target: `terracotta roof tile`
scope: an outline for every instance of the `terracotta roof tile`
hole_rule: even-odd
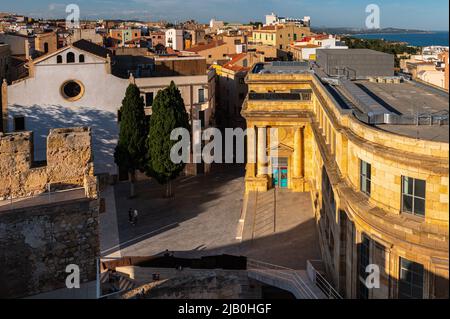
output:
[[[220,40],[218,41],[214,41],[208,44],[201,45],[188,49],[185,50],[185,51],[197,53],[201,51],[203,51],[216,47],[226,44],[222,41]]]

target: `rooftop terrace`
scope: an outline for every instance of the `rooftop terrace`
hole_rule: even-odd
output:
[[[381,79],[351,81],[347,79],[328,76],[319,68],[306,62],[286,62],[256,63],[248,77],[249,81],[265,82],[266,78],[269,82],[285,80],[303,82],[308,81],[308,74],[314,74],[323,84],[328,93],[333,99],[340,112],[352,112],[360,121],[389,132],[413,138],[439,142],[449,142],[449,96],[446,92],[412,81],[403,80],[399,77],[385,77]],[[248,96],[250,100],[260,100],[264,97],[268,100],[274,100],[273,95],[279,100],[299,100],[298,93],[291,90],[290,92],[271,92],[272,96]]]
[[[263,63],[258,63],[253,67],[252,72],[254,74],[295,74],[309,72],[311,69],[309,62],[303,61],[287,62],[283,62],[279,62]]]
[[[390,132],[415,138],[441,142],[449,142],[449,127],[448,123],[449,109],[449,95],[413,82],[406,82],[397,84],[379,83],[374,83],[366,81],[357,81],[355,84],[382,106],[391,111],[398,114],[400,118],[413,119],[414,124],[376,124],[379,128]]]

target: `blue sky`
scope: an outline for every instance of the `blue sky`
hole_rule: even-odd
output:
[[[443,0],[37,0],[1,0],[0,11],[16,12],[36,17],[65,17],[65,5],[72,3],[79,4],[82,18],[90,19],[105,18],[131,18],[149,20],[156,20],[165,19],[171,21],[179,21],[192,18],[202,22],[208,22],[211,17],[231,22],[263,21],[265,15],[273,11],[281,16],[300,17],[310,14],[314,26],[343,27],[363,27],[366,17],[365,9],[367,5],[372,3],[380,5],[381,11],[381,27],[390,27],[411,28],[429,30],[449,30],[449,0]]]

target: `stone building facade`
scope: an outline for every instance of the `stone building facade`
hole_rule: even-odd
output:
[[[7,44],[0,43],[0,79],[2,82],[4,78],[5,79],[9,80],[10,78],[9,70],[11,67],[11,55],[10,46]]]
[[[343,296],[349,298],[448,298],[449,254],[448,246],[449,206],[449,177],[448,173],[449,145],[444,135],[448,135],[448,125],[433,127],[412,126],[416,129],[409,133],[407,126],[369,125],[357,119],[353,110],[342,107],[343,100],[338,102],[317,74],[310,69],[303,72],[250,72],[246,80],[250,92],[244,104],[242,114],[246,119],[249,132],[247,137],[248,161],[245,180],[246,192],[264,192],[273,187],[286,188],[295,192],[310,192],[313,202],[323,259],[329,279]],[[365,283],[368,265],[377,265],[380,271],[380,289],[368,289]],[[414,137],[421,130],[430,130],[442,138],[435,139]],[[402,90],[410,84],[391,84]],[[269,129],[278,129],[277,140]],[[381,83],[379,88],[394,88]],[[441,102],[448,110],[448,103]]]
[[[49,32],[37,33],[35,36],[35,50],[39,52],[39,54],[48,54],[57,51],[58,47],[57,35],[56,32],[52,31],[53,32]]]
[[[43,160],[46,155],[46,137],[50,129],[72,126],[89,126],[92,130],[95,174],[107,174],[114,175],[120,173],[114,161],[114,150],[117,144],[119,132],[119,112],[127,87],[133,82],[139,87],[146,106],[146,112],[150,116],[152,103],[158,91],[165,88],[173,81],[180,90],[188,113],[195,119],[201,120],[208,125],[212,121],[215,107],[215,75],[213,70],[207,71],[204,59],[197,57],[186,58],[182,61],[177,58],[156,59],[155,64],[157,73],[147,77],[139,77],[133,68],[133,76],[120,77],[115,75],[117,69],[121,69],[120,64],[122,60],[111,57],[109,51],[84,39],[36,59],[29,63],[30,76],[8,85],[2,84],[3,116],[4,130],[8,132],[23,131],[34,131],[34,159]],[[184,63],[198,66],[195,68],[183,68]],[[180,69],[170,69],[167,65],[177,65]],[[189,74],[183,73],[189,70]]]
[[[1,248],[0,259],[0,298],[17,298],[30,296],[55,290],[66,287],[67,266],[73,264],[79,267],[81,285],[96,280],[97,262],[99,255],[99,239],[98,235],[99,211],[97,180],[93,173],[93,168],[90,129],[85,128],[53,129],[47,139],[47,161],[39,163],[33,162],[33,153],[32,132],[6,134],[0,133],[0,178],[2,182],[0,188],[0,244]]]

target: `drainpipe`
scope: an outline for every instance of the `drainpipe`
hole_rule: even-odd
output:
[[[96,261],[96,299],[100,299],[101,293],[100,273],[100,258],[97,258]]]

